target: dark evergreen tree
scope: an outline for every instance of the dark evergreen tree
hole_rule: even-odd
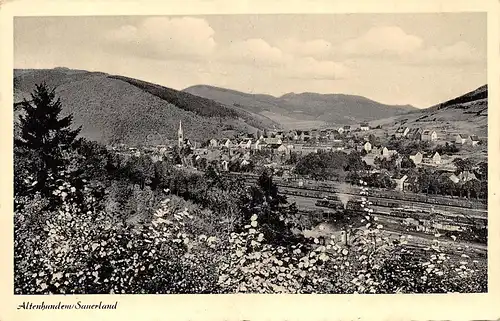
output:
[[[61,117],[62,105],[60,99],[55,97],[55,89],[49,89],[45,83],[36,85],[35,91],[31,95],[31,101],[24,100],[21,106],[24,112],[20,117],[20,135],[14,141],[16,147],[20,150],[27,150],[36,155],[38,170],[37,168],[36,176],[38,184],[35,186],[46,187],[45,181],[50,173],[55,173],[65,165],[68,160],[66,155],[71,152],[78,142],[76,139],[82,127],[75,129],[71,128],[73,117],[69,115],[65,117]]]

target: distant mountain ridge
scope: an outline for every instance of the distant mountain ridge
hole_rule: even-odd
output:
[[[278,97],[265,94],[253,94],[245,93],[234,90],[206,85],[197,85],[186,88],[182,91],[213,100],[226,105],[234,105],[253,112],[265,115],[283,124],[292,126],[303,121],[310,122],[325,123],[352,124],[363,121],[368,121],[402,114],[419,110],[411,105],[386,105],[361,96],[342,94],[322,94],[306,92],[302,93],[288,93]],[[288,118],[286,122],[282,120]]]
[[[83,125],[82,136],[105,143],[150,144],[160,144],[176,139],[178,123],[182,121],[186,139],[202,142],[211,137],[231,137],[237,133],[250,132],[279,125],[262,115],[256,115],[232,106],[227,106],[183,92],[128,77],[109,75],[105,73],[61,68],[54,69],[34,69],[14,70],[14,104],[19,103],[24,99],[30,100],[30,94],[37,84],[44,82],[49,86],[56,89],[56,94],[62,101],[64,114],[73,113],[75,126]],[[15,116],[20,112],[15,106]]]

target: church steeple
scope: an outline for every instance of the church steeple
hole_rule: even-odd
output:
[[[184,142],[184,139],[182,127],[182,121],[179,121],[178,138],[178,147],[182,147]]]

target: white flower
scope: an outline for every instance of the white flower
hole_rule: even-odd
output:
[[[342,252],[343,255],[347,255],[348,254],[348,250],[347,249],[343,249]]]
[[[255,214],[253,215],[252,215],[250,219],[252,220],[250,221],[254,221],[257,220],[258,216]]]
[[[257,225],[257,221],[253,220],[251,222],[251,226],[254,227],[258,226]]]

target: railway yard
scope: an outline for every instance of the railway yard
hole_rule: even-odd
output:
[[[431,197],[409,193],[370,189],[368,200],[375,216],[380,223],[384,225],[384,235],[392,239],[398,239],[404,235],[409,246],[417,253],[427,251],[438,240],[442,251],[458,259],[463,255],[486,262],[487,253],[487,226],[488,214],[486,204],[480,201],[441,197]],[[300,212],[304,215],[318,215],[326,221],[332,216],[344,213],[343,208],[353,210],[361,198],[358,187],[343,183],[331,182],[293,181],[276,178],[274,181],[282,194],[287,195],[289,202],[295,202]],[[236,175],[249,185],[255,184],[257,177],[253,175],[230,174]]]

